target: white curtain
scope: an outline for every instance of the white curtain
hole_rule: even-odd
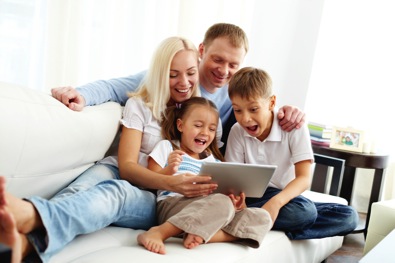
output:
[[[310,120],[321,122],[342,127],[350,127],[365,131],[367,141],[372,141],[379,152],[390,154],[391,158],[390,166],[387,171],[382,195],[383,199],[395,199],[395,165],[394,161],[395,151],[395,140],[392,136],[394,132],[394,101],[393,91],[395,87],[395,30],[395,2],[391,0],[331,0],[325,2],[309,87],[307,95],[306,110]],[[357,181],[353,192],[361,197],[361,201],[354,200],[358,203],[365,203],[369,196],[373,172],[361,169],[357,177]]]
[[[152,52],[160,41],[169,36],[180,35],[189,38],[197,45],[201,42],[207,28],[216,22],[227,22],[236,24],[243,28],[249,37],[251,48],[244,63],[264,68],[271,74],[278,92],[279,104],[291,104],[303,108],[309,79],[315,43],[317,36],[323,0],[284,0],[280,1],[260,0],[95,0],[0,0],[0,46],[1,50],[0,71],[0,80],[46,91],[53,87],[65,85],[81,85],[94,80],[126,76],[147,68]]]

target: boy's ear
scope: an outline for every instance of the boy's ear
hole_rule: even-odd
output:
[[[274,95],[272,95],[270,99],[269,106],[270,110],[274,110],[276,103],[276,96]]]
[[[181,119],[177,119],[177,123],[176,121],[178,131],[181,132],[182,132],[182,128],[183,124]]]

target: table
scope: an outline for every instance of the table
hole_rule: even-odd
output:
[[[365,226],[361,229],[357,229],[354,233],[363,232],[366,237],[372,203],[379,201],[383,179],[384,172],[388,165],[389,161],[389,155],[383,154],[370,154],[347,151],[326,147],[324,146],[312,145],[314,153],[325,155],[345,160],[345,167],[342,181],[341,183],[340,196],[346,199],[350,204],[351,202],[352,192],[356,169],[357,168],[374,169],[374,175],[367,213]]]
[[[370,251],[358,262],[362,263],[390,263],[394,262],[395,255],[394,251],[395,235],[395,230],[391,232],[379,243]]]

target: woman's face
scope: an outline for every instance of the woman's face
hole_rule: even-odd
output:
[[[182,50],[175,55],[172,61],[170,69],[170,92],[171,100],[177,103],[180,103],[190,98],[197,87],[195,85],[198,81],[198,65],[197,56],[195,52],[186,50]]]

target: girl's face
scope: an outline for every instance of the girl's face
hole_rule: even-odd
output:
[[[187,50],[182,50],[175,55],[172,61],[170,68],[170,94],[172,102],[180,103],[190,98],[193,92],[197,85],[196,84],[198,81],[198,65],[197,56],[195,52]]]
[[[199,159],[199,154],[201,153],[212,143],[216,136],[216,132],[219,118],[217,113],[212,109],[206,106],[197,105],[192,107],[190,111],[185,114],[183,118],[177,120],[177,127],[181,134],[181,140],[180,144],[182,150],[192,157]]]
[[[275,95],[267,99],[260,98],[254,99],[242,99],[239,95],[234,95],[231,100],[237,122],[241,125],[248,134],[259,139],[261,141],[267,138],[270,132],[272,124],[273,118],[273,111],[275,104]]]

